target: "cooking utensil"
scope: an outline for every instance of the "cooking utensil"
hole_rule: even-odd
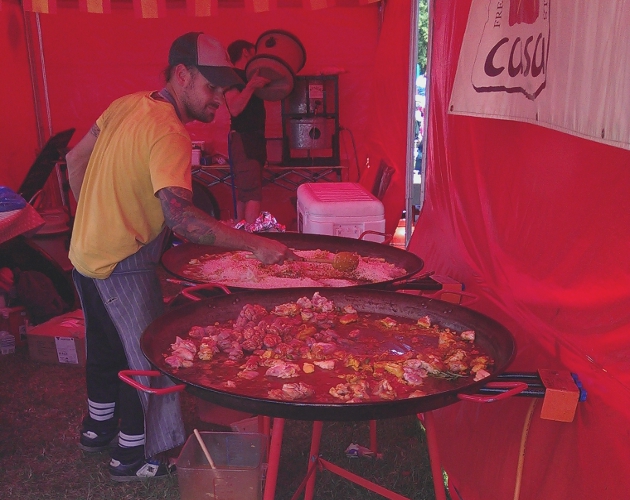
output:
[[[334,269],[344,272],[351,272],[358,268],[360,258],[358,254],[349,252],[340,252],[334,255],[333,259],[327,259],[307,258],[306,261],[311,262],[330,263]]]
[[[460,394],[472,394],[503,372],[512,361],[516,347],[511,333],[499,323],[477,312],[443,301],[394,292],[353,287],[349,288],[299,288],[241,292],[191,303],[172,309],[150,324],[141,337],[141,348],[148,360],[161,372],[167,375],[177,383],[186,385],[186,390],[196,396],[222,406],[252,413],[291,419],[339,421],[380,419],[425,412],[457,402]],[[433,322],[456,331],[475,330],[476,343],[495,360],[491,376],[478,382],[460,381],[463,385],[425,396],[398,400],[358,403],[306,403],[298,401],[281,401],[238,394],[238,389],[218,389],[212,385],[212,374],[199,367],[177,370],[165,364],[163,354],[167,352],[177,336],[185,336],[192,326],[205,325],[236,318],[245,304],[258,304],[269,310],[277,305],[296,300],[304,296],[311,297],[315,291],[335,302],[337,306],[351,305],[361,313],[370,313],[414,319],[429,315]]]
[[[280,241],[287,246],[299,250],[326,250],[332,253],[337,254],[341,252],[356,253],[364,257],[382,258],[386,262],[395,265],[407,271],[404,275],[398,278],[365,285],[353,285],[352,287],[374,288],[395,287],[405,282],[405,288],[409,287],[409,279],[421,271],[424,265],[422,259],[413,253],[391,246],[369,241],[326,235],[307,234],[286,232],[287,233],[261,233],[260,236]],[[180,279],[200,284],[207,282],[192,278],[184,274],[184,270],[191,260],[196,259],[205,254],[218,254],[227,252],[223,248],[185,243],[171,248],[165,252],[162,258],[162,264],[168,272]],[[234,286],[229,283],[221,283],[227,286],[233,291],[244,291],[249,289],[241,286]]]
[[[209,464],[211,465],[212,469],[216,469],[215,463],[214,462],[201,436],[198,430],[194,428],[194,433],[203,452]]]
[[[333,259],[321,258],[303,258],[302,260],[306,262],[319,263],[331,264],[334,269],[344,272],[350,272],[355,270],[359,266],[360,257],[358,254],[349,252],[340,252],[334,255]],[[249,254],[245,257],[248,259],[255,259],[254,254]]]

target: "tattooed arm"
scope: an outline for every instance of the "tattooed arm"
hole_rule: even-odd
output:
[[[231,250],[243,250],[250,251],[264,264],[282,263],[286,259],[293,260],[297,258],[286,246],[279,242],[243,231],[234,229],[218,221],[193,205],[191,191],[180,187],[168,187],[159,190],[157,194],[160,200],[166,223],[177,235],[193,243],[218,246]]]
[[[78,201],[81,188],[88,163],[92,152],[100,131],[98,126],[95,123],[90,130],[66,156],[66,159],[69,183],[74,197]]]

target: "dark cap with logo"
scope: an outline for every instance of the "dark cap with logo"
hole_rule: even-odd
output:
[[[188,66],[195,66],[206,79],[213,85],[226,88],[245,85],[243,81],[236,73],[225,48],[217,39],[200,32],[191,32],[181,36],[174,41],[170,48],[168,61],[170,66],[181,64]]]

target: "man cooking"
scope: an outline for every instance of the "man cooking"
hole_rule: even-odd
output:
[[[243,83],[233,70],[225,49],[218,40],[202,33],[188,33],[174,40],[169,52],[166,85],[161,91],[134,93],[114,101],[66,157],[71,187],[78,202],[69,255],[74,266],[73,275],[86,320],[88,414],[84,417],[79,446],[86,451],[102,451],[118,438],[111,452],[110,477],[117,482],[162,477],[172,471],[172,466],[157,456],[184,443],[185,434],[177,395],[150,396],[119,381],[118,372],[123,369],[146,370],[151,369],[140,348],[139,339],[146,326],[162,313],[163,303],[159,281],[155,269],[163,250],[168,228],[190,242],[250,251],[264,264],[280,263],[295,256],[288,248],[279,242],[228,227],[193,206],[191,184],[191,141],[184,125],[193,120],[210,123],[223,100],[223,90]],[[172,383],[165,377],[159,377],[153,387]]]

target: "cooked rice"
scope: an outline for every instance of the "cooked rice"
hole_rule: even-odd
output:
[[[349,272],[337,271],[331,264],[325,263],[287,261],[282,265],[265,266],[247,252],[237,251],[218,254],[207,254],[190,262],[183,271],[187,277],[200,281],[247,288],[287,288],[316,286],[341,287],[388,281],[406,274],[406,270],[379,258],[361,256],[356,270]],[[315,258],[332,260],[335,254],[327,251],[319,250],[294,250],[295,254],[307,260]]]

